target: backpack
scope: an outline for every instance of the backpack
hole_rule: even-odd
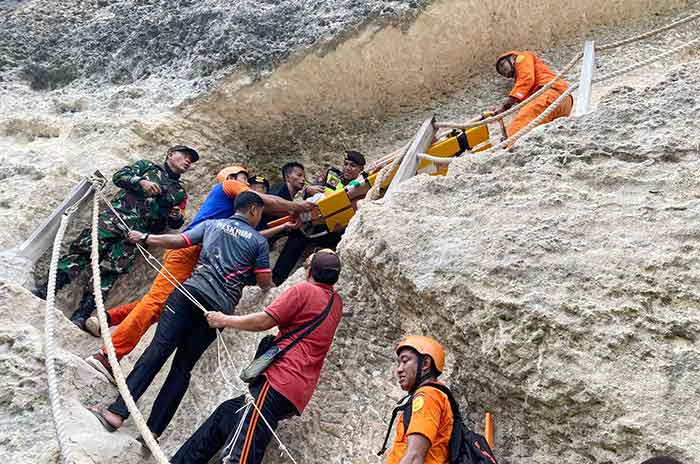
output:
[[[434,388],[444,393],[448,397],[453,415],[453,428],[449,443],[449,464],[497,464],[494,454],[484,436],[473,431],[464,423],[457,403],[448,387],[438,383],[431,383],[422,386]],[[380,456],[385,452],[393,424],[399,412],[403,411],[403,422],[404,430],[408,430],[412,412],[413,395],[408,395],[399,401],[399,405],[392,411],[392,415],[382,448],[376,455]]]

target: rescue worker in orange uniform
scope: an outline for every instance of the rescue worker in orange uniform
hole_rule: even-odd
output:
[[[450,462],[449,445],[453,427],[453,415],[448,396],[443,392],[435,388],[431,388],[430,384],[440,383],[438,379],[444,369],[445,355],[443,347],[433,338],[422,336],[408,336],[397,346],[396,353],[398,358],[396,372],[400,387],[405,391],[413,395],[413,399],[406,404],[410,410],[401,412],[396,421],[396,435],[385,464],[446,464]],[[404,418],[405,414],[411,414],[407,429],[404,429]]]
[[[166,301],[175,288],[169,279],[159,273],[146,295],[141,300],[118,306],[107,311],[109,326],[118,326],[111,336],[118,360],[132,351],[150,326],[159,320]],[[212,189],[195,217],[185,231],[206,220],[227,218],[233,215],[235,197],[241,193],[249,190],[247,168],[240,166],[231,166],[221,170],[216,177],[217,185]],[[163,273],[181,283],[190,277],[198,260],[201,246],[197,246],[168,250],[164,254]],[[267,209],[273,214],[284,215],[290,212],[304,212],[313,208],[313,204],[306,202],[292,202],[275,196],[260,194]],[[103,374],[111,381],[115,382],[111,367],[107,359],[105,346],[100,351],[86,358],[86,362]],[[86,320],[86,329],[95,336],[100,336],[100,328],[96,317]],[[263,233],[271,235],[294,228],[295,224],[289,222]]]
[[[501,113],[526,99],[554,79],[556,74],[538,57],[532,52],[509,51],[498,57],[496,64],[497,72],[504,77],[515,80],[514,85],[508,97],[494,113]],[[560,79],[555,82],[552,87],[520,109],[516,116],[507,128],[507,135],[510,137],[525,127],[547,109],[569,86],[565,81]],[[570,94],[555,110],[539,124],[545,124],[561,117],[570,116],[574,100]]]

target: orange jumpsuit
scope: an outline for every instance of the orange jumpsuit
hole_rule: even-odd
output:
[[[124,357],[134,349],[141,338],[152,324],[158,321],[163,310],[166,301],[170,294],[176,288],[164,276],[159,273],[148,292],[140,301],[128,303],[108,310],[110,325],[117,325],[117,329],[112,334],[112,339],[118,359]],[[195,267],[202,247],[197,245],[191,247],[169,250],[165,252],[163,265],[170,273],[163,271],[166,275],[174,277],[178,282],[182,283],[190,277]],[[247,185],[231,180],[223,182],[224,193],[233,201],[237,195],[250,189]],[[106,353],[105,346],[101,350]]]
[[[499,59],[506,56],[515,55],[515,81],[514,86],[509,95],[520,102],[526,99],[548,83],[553,80],[556,74],[541,60],[531,52],[510,51],[500,56]],[[545,111],[569,86],[564,80],[558,80],[551,88],[522,108],[507,128],[508,137],[512,136]],[[570,114],[573,104],[573,98],[569,96],[548,116],[539,124],[546,124],[556,119]]]

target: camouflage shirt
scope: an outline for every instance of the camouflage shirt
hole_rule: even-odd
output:
[[[187,199],[187,194],[178,176],[170,170],[166,163],[161,166],[146,160],[139,160],[134,164],[123,168],[114,173],[112,180],[115,185],[121,188],[111,203],[131,229],[143,232],[156,233],[162,232],[166,227],[177,228],[181,227],[184,222],[183,216],[174,222],[168,217],[172,207],[177,206],[184,210]],[[123,226],[110,210],[105,210],[100,213],[100,227],[102,233],[124,235]],[[146,180],[154,183],[160,187],[160,194],[156,196],[147,196],[139,184],[140,180]]]

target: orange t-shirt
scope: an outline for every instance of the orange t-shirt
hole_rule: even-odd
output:
[[[396,423],[396,435],[391,449],[385,464],[398,464],[406,452],[408,435],[413,434],[421,434],[430,441],[431,445],[425,457],[424,464],[449,464],[449,442],[451,437],[453,425],[453,417],[448,396],[435,388],[424,386],[417,390],[412,403],[412,412],[408,430],[404,432],[403,419],[403,413],[399,413]]]
[[[239,194],[250,190],[250,187],[240,182],[233,180],[225,180],[222,184],[223,190],[225,194],[231,198],[235,198]]]
[[[515,83],[509,95],[520,101],[522,101],[551,81],[556,75],[541,59],[531,52],[510,52],[509,54],[515,55]],[[560,79],[551,87],[557,92],[562,93],[568,89],[568,84],[564,81]]]

